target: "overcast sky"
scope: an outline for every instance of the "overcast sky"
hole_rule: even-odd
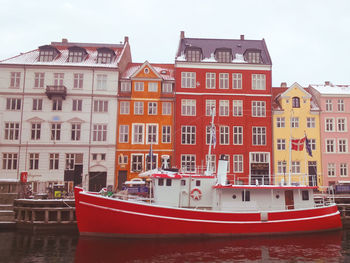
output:
[[[71,42],[118,43],[124,40],[124,36],[129,36],[133,62],[143,62],[147,60],[152,63],[160,62],[173,63],[179,40],[181,30],[185,31],[185,37],[238,39],[243,33],[246,39],[265,39],[273,64],[273,86],[279,86],[281,82],[287,82],[288,86],[296,82],[303,85],[323,83],[326,79],[336,84],[350,84],[350,0],[214,0],[137,0],[100,0],[96,1],[88,0],[0,0],[0,60],[35,49],[39,46],[66,38]]]

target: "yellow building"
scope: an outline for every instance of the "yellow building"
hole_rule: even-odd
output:
[[[306,88],[301,87],[298,83],[295,83],[288,88],[286,83],[282,83],[280,88],[272,88],[273,96],[273,140],[274,144],[273,148],[274,156],[273,160],[274,164],[274,179],[275,184],[280,184],[287,183],[309,185],[318,185],[321,190],[323,185],[321,173],[320,131],[319,114],[319,108],[316,102]],[[300,139],[300,146],[299,150],[291,150],[291,139]],[[306,148],[306,136],[311,150],[311,157]],[[294,142],[295,148],[297,146]]]

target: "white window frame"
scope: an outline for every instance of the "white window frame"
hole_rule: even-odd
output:
[[[20,130],[20,126],[19,122],[5,122],[4,129],[4,139],[7,140],[18,140],[19,138]]]
[[[229,108],[230,110],[229,100],[219,100],[219,116],[229,116]]]
[[[233,145],[243,145],[243,126],[233,126]]]
[[[346,163],[340,163],[339,167],[339,171],[340,173],[339,172],[340,177],[348,177],[349,173],[348,172],[348,164]]]
[[[300,161],[292,161],[291,168],[291,173],[294,174],[300,174],[301,172]]]
[[[135,101],[134,104],[134,115],[144,115],[144,102],[142,101]]]
[[[194,99],[182,99],[181,102],[181,115],[184,116],[196,116],[196,100]]]
[[[28,162],[29,160],[29,170],[39,170],[39,155],[40,157],[39,153],[29,153]]]
[[[148,115],[157,115],[158,113],[158,103],[156,102],[148,102]]]
[[[162,128],[162,143],[171,143],[171,126],[169,125],[163,125]]]
[[[43,99],[39,98],[33,98],[32,109],[34,111],[42,111],[43,103]]]
[[[62,124],[60,123],[51,123],[51,140],[54,141],[59,141],[61,140],[61,136]]]
[[[316,121],[315,117],[307,117],[307,128],[315,128],[316,126]]]
[[[283,139],[279,138],[278,140],[277,138],[276,147],[277,145],[277,150],[286,150],[286,139]]]
[[[108,100],[94,100],[93,110],[95,113],[100,112],[108,112]]]
[[[181,144],[184,145],[195,145],[196,143],[196,126],[190,125],[182,125],[181,128]]]
[[[194,154],[181,154],[181,171],[184,172],[195,172],[196,170],[196,155]]]
[[[189,88],[193,89],[196,88],[196,73],[194,72],[181,72],[181,88]]]
[[[83,88],[84,74],[80,73],[75,73],[74,76],[74,80],[73,89],[78,89],[82,90]]]
[[[335,130],[335,119],[333,118],[325,118],[325,132],[334,132]]]
[[[337,106],[338,113],[339,112],[343,112],[345,111],[345,107],[344,100],[342,99],[338,99]]]
[[[244,171],[244,159],[243,155],[239,154],[235,155],[233,155],[233,172],[236,173],[243,173]]]
[[[119,125],[119,143],[128,143],[129,141],[129,125]]]
[[[264,74],[252,74],[252,90],[266,90],[266,75]]]
[[[219,126],[220,141],[220,145],[228,145],[230,144],[229,140],[230,136],[230,127],[228,126]]]
[[[133,123],[132,126],[132,144],[144,144],[145,130],[144,124],[140,123]],[[142,130],[139,130],[140,129]]]
[[[336,151],[336,144],[335,139],[330,138],[326,138],[328,139],[325,139],[325,149],[326,153],[335,153]]]
[[[49,153],[49,170],[59,170],[59,153]]]
[[[16,170],[18,165],[18,154],[16,153],[3,153],[2,156],[2,169],[5,170]]]
[[[252,145],[257,146],[259,146],[266,145],[266,127],[258,126],[253,126],[252,129]]]
[[[208,72],[206,74],[206,89],[215,89],[216,87],[216,73]]]
[[[334,163],[327,163],[327,176],[330,177],[336,177],[336,164]]]
[[[325,103],[326,109],[325,111],[328,112],[332,112],[333,111],[333,107],[332,100],[330,99],[326,99]]]
[[[348,153],[348,140],[344,138],[338,138],[338,153],[343,153],[341,154]]]
[[[141,172],[144,168],[144,155],[142,154],[131,154],[131,167],[130,167],[132,172]],[[134,158],[135,156],[135,160]]]
[[[347,132],[347,119],[344,117],[340,117],[338,118],[337,119],[337,131],[340,132]]]
[[[20,111],[22,106],[21,103],[22,105],[22,99],[20,98],[6,98],[6,110],[13,111]]]
[[[276,117],[276,127],[279,128],[285,128],[285,117]]]
[[[299,117],[291,117],[290,120],[290,127],[293,128],[299,128]]]
[[[107,90],[107,75],[105,74],[97,74],[97,80],[96,89],[99,90]]]
[[[229,89],[229,73],[219,73],[219,89]]]
[[[158,124],[152,123],[147,123],[146,126],[146,144],[158,144]]]
[[[242,74],[240,73],[233,73],[232,76],[232,89],[242,89]]]
[[[148,92],[158,92],[158,88],[159,84],[158,82],[148,82]]]
[[[21,72],[11,72],[10,75],[10,88],[16,88],[16,89],[20,88],[21,74]]]
[[[162,92],[165,93],[172,93],[173,91],[173,84],[169,82],[164,82],[162,85]]]
[[[45,82],[45,73],[40,72],[36,72],[35,74],[34,72],[34,88],[36,89],[40,89],[44,88]]]
[[[72,111],[78,112],[82,112],[82,99],[73,99],[72,102]]]
[[[234,100],[232,101],[233,109],[233,116],[238,117],[244,116],[243,115],[243,100]]]
[[[123,115],[129,115],[130,113],[130,101],[120,101],[120,114]]]
[[[94,143],[95,142],[103,142],[107,141],[107,137],[108,125],[103,123],[96,123],[94,124],[93,125],[93,132],[92,134]]]
[[[211,116],[211,110],[214,108],[216,108],[216,100],[208,100],[204,101],[206,102],[206,111],[205,115],[207,116]],[[215,114],[216,116],[216,112],[215,110]]]
[[[264,101],[252,101],[252,116],[255,117],[266,117],[266,102]]]
[[[172,110],[171,109],[172,103],[170,102],[162,102],[162,115],[170,115],[172,114]]]
[[[37,122],[33,122],[32,124],[31,122],[31,140],[40,140],[41,136],[41,123]]]
[[[131,82],[129,81],[123,81],[121,82],[121,86],[120,88],[121,92],[131,92]]]
[[[71,126],[71,140],[74,141],[80,141],[81,137],[81,123],[72,123]]]

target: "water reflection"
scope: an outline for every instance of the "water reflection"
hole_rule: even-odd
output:
[[[342,254],[342,231],[303,235],[283,236],[238,238],[184,239],[122,239],[102,238],[80,237],[78,243],[76,252],[75,263],[100,262],[208,262],[316,262],[344,262],[345,258]]]

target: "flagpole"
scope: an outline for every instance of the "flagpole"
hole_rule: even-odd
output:
[[[211,154],[212,142],[215,130],[213,130],[214,128],[214,122],[215,108],[214,106],[211,110],[212,120],[211,118],[210,134],[210,138],[208,154],[207,161],[207,165],[205,174],[208,175],[212,174],[211,173]]]
[[[292,165],[292,124],[293,110],[291,110],[291,115],[289,123],[290,129],[290,139],[289,156],[289,172],[288,181],[289,179],[288,185],[291,185],[291,173],[292,167],[291,169]]]
[[[305,145],[304,157],[305,165],[305,177],[308,178],[307,173],[307,161],[306,150],[307,152],[306,147],[306,140],[307,136],[306,138],[306,133],[304,130]],[[306,186],[306,181],[305,184]]]

